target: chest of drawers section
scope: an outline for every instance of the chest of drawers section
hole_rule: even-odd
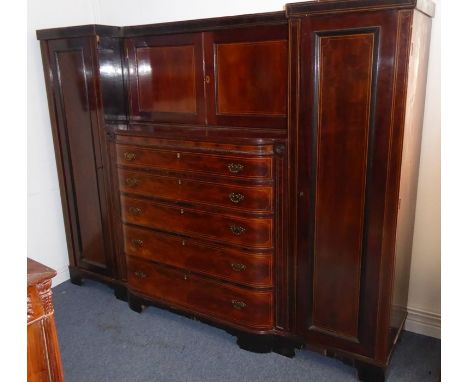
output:
[[[159,139],[140,139],[123,135],[116,143],[116,156],[124,245],[127,264],[128,287],[131,293],[213,320],[251,330],[273,330],[275,319],[275,277],[274,272],[276,244],[275,161],[274,144],[249,144],[239,145]]]

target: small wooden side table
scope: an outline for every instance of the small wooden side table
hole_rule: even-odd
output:
[[[54,317],[54,310],[52,300],[52,293],[51,289],[52,279],[56,274],[56,271],[33,260],[28,258],[27,261],[27,369],[28,382],[55,382],[64,380],[58,341]]]

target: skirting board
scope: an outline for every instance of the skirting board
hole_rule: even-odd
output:
[[[420,334],[441,339],[441,315],[414,308],[407,307],[408,314],[404,328],[405,330],[419,334]]]

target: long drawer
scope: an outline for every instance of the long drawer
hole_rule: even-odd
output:
[[[119,169],[119,185],[120,191],[139,195],[155,197],[172,200],[200,203],[255,212],[272,212],[273,190],[272,186],[259,185],[255,186],[244,186],[229,184],[222,184],[170,176],[163,176],[150,174],[139,171],[131,171]]]
[[[225,155],[197,152],[180,151],[161,149],[147,148],[136,146],[116,144],[117,156],[117,163],[121,165],[152,168],[176,171],[184,171],[236,177],[249,178],[272,179],[272,157],[259,157],[235,155]]]
[[[156,265],[143,260],[127,257],[128,281],[130,289],[141,293],[151,298],[158,299],[174,306],[188,309],[212,317],[235,323],[250,328],[267,330],[273,328],[273,313],[272,308],[273,296],[271,291],[255,291],[206,279],[184,272]]]
[[[158,262],[220,278],[229,281],[256,287],[272,287],[272,256],[270,252],[266,253],[246,252],[230,248],[208,245],[195,240],[124,225],[124,241],[126,254],[140,258]]]
[[[255,248],[272,248],[273,244],[272,232],[273,228],[272,218],[268,217],[243,218],[226,214],[218,214],[192,209],[166,205],[154,202],[121,196],[122,220],[126,223],[140,225],[165,231],[188,235],[189,236],[203,238]]]

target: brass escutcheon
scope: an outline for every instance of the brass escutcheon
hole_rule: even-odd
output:
[[[140,208],[136,207],[129,207],[128,211],[132,214],[134,215],[138,215],[143,211]]]
[[[234,308],[239,310],[244,309],[247,305],[244,301],[235,299],[234,299],[231,301]]]
[[[244,165],[243,165],[239,163],[229,163],[227,166],[230,172],[236,174],[240,172],[244,169]]]
[[[234,193],[234,192],[229,194],[229,198],[231,202],[237,204],[244,200],[244,195],[240,193]]]
[[[124,155],[124,159],[128,161],[132,161],[136,158],[136,154],[132,152],[125,152]]]
[[[141,279],[146,277],[147,276],[144,272],[140,271],[135,271],[134,274],[136,277]]]
[[[143,247],[143,240],[139,239],[132,239],[131,241],[133,245],[141,247],[142,245]]]
[[[126,185],[130,187],[132,187],[136,186],[139,182],[139,180],[137,178],[131,177],[125,180]]]
[[[244,271],[246,269],[246,265],[245,265],[241,263],[231,263],[231,267],[234,271],[239,272]]]
[[[234,235],[238,236],[242,234],[246,231],[246,228],[245,228],[241,226],[234,225],[230,225],[229,228]]]

